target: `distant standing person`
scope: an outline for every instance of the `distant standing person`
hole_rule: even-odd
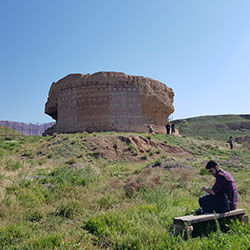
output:
[[[233,148],[233,139],[231,135],[228,141],[228,142],[230,146],[231,151]]]
[[[150,125],[146,126],[148,127],[148,131],[149,133],[153,133],[153,127]]]
[[[166,125],[166,130],[167,134],[170,134],[170,124],[168,122]]]
[[[175,124],[173,122],[171,125],[171,134],[175,134]]]

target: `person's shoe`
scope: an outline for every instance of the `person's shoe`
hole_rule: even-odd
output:
[[[204,214],[204,212],[202,208],[200,208],[195,211],[195,215],[200,215]]]

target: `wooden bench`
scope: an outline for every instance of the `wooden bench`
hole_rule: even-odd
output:
[[[209,221],[222,218],[236,218],[243,222],[248,223],[248,217],[245,213],[245,209],[238,209],[223,213],[207,213],[200,215],[189,215],[181,217],[174,218],[174,223],[173,221],[172,229],[176,231],[181,231],[188,230],[189,235],[191,235],[194,229],[193,225],[202,222]]]

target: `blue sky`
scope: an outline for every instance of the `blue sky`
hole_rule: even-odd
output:
[[[177,119],[203,115],[232,114],[250,114],[250,100],[250,0],[244,0],[111,0],[1,0],[0,5],[0,53],[0,82],[1,86],[0,97],[0,120],[40,123],[53,121],[50,117],[44,114],[44,108],[51,83],[71,73],[92,73],[100,71],[118,71],[133,75],[141,75],[161,81],[174,90],[175,96],[174,101],[175,111],[172,119]]]

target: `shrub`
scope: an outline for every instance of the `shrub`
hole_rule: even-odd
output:
[[[98,178],[95,172],[89,167],[77,169],[75,169],[67,167],[57,167],[55,170],[50,173],[47,177],[40,180],[41,184],[67,185],[67,184],[79,186],[85,186],[94,181]]]
[[[172,191],[173,190],[168,190],[168,189],[161,185],[154,189],[150,190],[142,190],[144,191],[140,192],[140,195],[147,203],[152,204],[159,210],[157,211],[161,211],[167,208],[168,206],[168,200],[169,196]]]
[[[26,219],[32,222],[39,222],[44,216],[44,215],[41,211],[37,210],[32,211],[33,210],[29,211],[29,212],[26,218],[28,218]]]
[[[70,202],[63,203],[56,208],[55,213],[54,211],[55,216],[58,216],[66,218],[73,219],[82,213],[82,209],[79,203],[72,201],[68,201]]]
[[[99,152],[91,152],[89,155],[94,158],[97,159],[99,159],[101,157],[101,153]]]
[[[75,158],[73,158],[69,159],[67,162],[66,160],[66,164],[72,165],[73,164],[77,162]]]
[[[29,240],[29,243],[26,243],[24,248],[22,247],[16,249],[33,249],[40,250],[45,249],[43,250],[52,249],[62,249],[64,248],[59,248],[61,245],[61,237],[59,234],[53,233],[49,235],[43,235],[31,240]]]
[[[158,148],[155,152],[156,154],[160,154],[161,152],[160,148],[159,150]]]
[[[177,177],[177,178],[180,182],[184,182],[190,180],[191,180],[194,175],[194,172],[192,168],[171,168],[170,170],[171,174],[173,177]]]
[[[154,162],[154,166],[161,166],[162,162],[162,159],[158,159]]]
[[[12,224],[10,225],[1,227],[0,230],[0,248],[2,249],[6,249],[6,247],[10,247],[13,243],[14,244],[21,242],[25,239],[28,238],[29,234],[27,231],[28,231],[26,227],[21,225]]]
[[[137,192],[142,189],[152,189],[156,187],[158,185],[162,183],[161,178],[158,171],[156,169],[148,168],[144,168],[139,174],[129,178],[125,181],[125,183],[123,187],[125,191],[127,197],[132,197],[135,192]]]
[[[199,174],[202,175],[209,175],[208,171],[204,168],[200,169],[200,170]]]
[[[101,209],[108,209],[112,208],[115,202],[114,201],[113,197],[109,195],[108,196],[102,197],[102,198],[98,200],[98,205],[99,205]]]
[[[147,160],[148,156],[147,158],[147,154],[143,154],[145,155],[141,156],[141,160]]]
[[[2,148],[8,151],[12,151],[12,152],[17,150],[19,147],[19,145],[17,141],[6,141],[2,144],[4,145],[1,145]]]
[[[113,188],[121,188],[122,186],[122,185],[121,181],[117,178],[113,178],[109,183],[109,185]]]
[[[23,168],[23,164],[19,161],[15,161],[9,160],[6,162],[6,168],[5,166],[6,170],[14,171],[17,170],[21,168]]]
[[[53,155],[54,154],[50,153],[48,154],[47,155],[48,160],[49,159],[53,157]]]
[[[42,204],[46,199],[48,195],[48,190],[44,189],[42,186],[42,185],[35,183],[27,183],[29,184],[20,187],[16,189],[16,193],[17,199],[20,203],[22,205],[26,207],[31,207],[39,205],[37,204]]]
[[[134,155],[136,155],[134,156],[138,155],[137,149],[136,149],[134,145],[130,144],[127,149],[129,151]]]
[[[125,192],[128,197],[132,197],[133,194],[140,189],[140,187],[137,183],[136,181],[132,180],[128,182],[124,185],[124,188]]]
[[[86,230],[97,237],[97,242],[99,246],[105,245],[112,249],[166,249],[166,243],[168,243],[169,233],[162,228],[159,223],[158,210],[154,205],[143,205],[131,208],[127,210],[113,213],[108,213],[92,217],[85,222],[82,228]]]

